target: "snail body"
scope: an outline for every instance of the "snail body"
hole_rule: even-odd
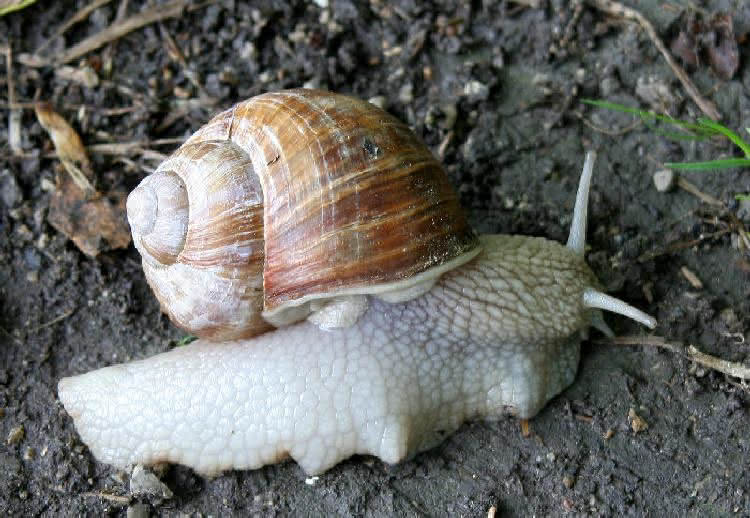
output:
[[[528,419],[574,380],[581,338],[592,325],[610,334],[599,310],[617,311],[653,328],[653,318],[603,293],[583,257],[588,190],[593,169],[593,153],[587,157],[579,188],[570,236],[566,245],[540,238],[502,235],[473,236],[439,165],[405,127],[378,109],[336,94],[298,90],[260,96],[221,114],[192,137],[130,196],[128,210],[135,243],[143,255],[147,278],[173,320],[224,344],[202,340],[154,357],[61,380],[58,393],[84,441],[98,459],[122,468],[134,463],[181,462],[203,473],[254,468],[292,456],[309,473],[319,473],[355,453],[372,454],[392,464],[435,445],[467,419],[494,418],[510,413]],[[223,202],[212,200],[238,169],[242,180],[250,169],[258,174]],[[210,164],[191,173],[180,170],[207,156]],[[223,298],[234,298],[227,307],[238,313],[227,316],[218,307]],[[270,104],[283,114],[281,123],[263,111]],[[263,249],[264,255],[250,266],[249,252]],[[359,125],[351,114],[363,112],[370,123]],[[301,273],[311,264],[321,267],[323,273]],[[300,168],[313,162],[311,180]],[[297,233],[307,227],[319,242]],[[207,278],[218,276],[219,283],[206,289]],[[335,168],[348,160],[360,169]],[[281,191],[296,185],[303,194],[294,194]],[[175,270],[180,281],[161,280]],[[278,264],[287,252],[292,258],[287,266]],[[201,312],[185,303],[196,298]],[[254,312],[249,318],[240,313],[248,307]],[[166,307],[173,296],[178,308]],[[292,148],[280,145],[291,138]]]

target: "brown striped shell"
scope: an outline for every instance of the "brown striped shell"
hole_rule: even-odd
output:
[[[286,324],[333,307],[321,320],[321,325],[346,325],[367,307],[363,295],[376,294],[391,302],[411,298],[427,290],[441,273],[468,261],[478,253],[478,240],[468,225],[445,173],[426,146],[401,122],[368,102],[323,91],[298,89],[259,95],[215,116],[133,191],[128,200],[128,216],[148,281],[165,310],[176,324],[198,336],[218,340],[246,337],[265,331],[269,326]]]

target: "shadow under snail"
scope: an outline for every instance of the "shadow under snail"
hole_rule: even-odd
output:
[[[370,454],[393,464],[436,445],[468,419],[493,419],[509,413],[527,420],[573,381],[578,365],[580,342],[591,326],[611,335],[600,310],[617,311],[653,329],[655,319],[604,293],[584,259],[586,212],[594,155],[586,155],[567,245],[542,238],[506,235],[476,235],[470,229],[444,171],[424,144],[400,121],[367,102],[328,92],[299,89],[259,95],[218,115],[196,133],[128,196],[128,216],[147,280],[173,322],[204,339],[144,360],[108,367],[59,381],[59,396],[81,436],[97,459],[123,469],[131,464],[180,463],[207,475],[230,469],[253,469],[291,457],[309,474],[320,473],[354,454]]]

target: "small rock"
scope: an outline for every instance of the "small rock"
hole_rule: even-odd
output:
[[[0,197],[5,205],[10,209],[22,201],[22,192],[15,178],[9,169],[0,170]]]
[[[636,414],[635,410],[633,408],[629,408],[628,417],[630,421],[631,427],[634,433],[639,433],[646,430],[648,428],[648,424],[643,418]]]
[[[703,288],[703,285],[701,281],[694,272],[693,272],[684,265],[680,270],[685,279],[690,283],[692,287],[699,290]]]
[[[18,443],[24,438],[25,431],[23,425],[18,425],[20,426],[12,427],[7,437],[7,444],[10,445]]]
[[[127,475],[123,472],[122,471],[118,471],[111,475],[112,480],[116,482],[118,484],[122,486],[125,486],[127,482],[127,478],[126,480]]]
[[[672,189],[675,183],[676,176],[674,172],[667,169],[656,171],[653,175],[653,181],[656,188],[658,192],[667,192]]]
[[[575,72],[575,79],[576,83],[580,85],[584,83],[586,78],[586,69],[582,67],[578,68]]]
[[[144,495],[164,499],[171,499],[173,495],[172,491],[153,474],[140,465],[136,465],[131,474],[130,485],[130,493],[134,495]]]
[[[413,85],[411,82],[407,82],[400,88],[398,96],[400,102],[404,104],[409,104],[414,100],[413,93]]]
[[[319,479],[319,477],[317,476],[312,476],[314,477],[309,477],[305,479],[305,484],[307,485],[314,486]]]
[[[128,507],[126,513],[127,518],[148,518],[150,515],[150,510],[148,504],[138,503]]]
[[[728,307],[720,311],[719,315],[723,323],[730,329],[740,328],[740,323],[736,313],[732,308]]]
[[[262,83],[268,83],[273,80],[273,75],[270,71],[266,70],[265,70],[258,75],[258,80]]]
[[[608,76],[601,80],[599,87],[602,98],[608,98],[612,96],[619,90],[620,86],[620,82],[616,77],[612,76]]]
[[[641,77],[637,79],[636,90],[636,95],[651,106],[654,109],[658,111],[674,106],[680,100],[676,94],[674,89],[662,79],[652,77],[648,78]]]
[[[24,451],[23,455],[23,459],[26,461],[32,461],[35,456],[35,450],[31,447],[27,447]]]
[[[26,224],[21,223],[15,227],[16,235],[20,242],[25,243],[33,240],[33,233]]]
[[[467,83],[464,87],[464,95],[468,97],[470,101],[482,101],[486,100],[489,96],[489,87],[483,83],[476,80],[472,80]]]
[[[568,474],[564,476],[563,477],[562,481],[564,486],[568,489],[570,489],[574,486],[575,482],[575,478],[571,475]]]

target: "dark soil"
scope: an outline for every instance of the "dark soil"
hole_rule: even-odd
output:
[[[443,159],[477,231],[566,237],[585,149],[599,151],[589,219],[589,262],[611,292],[659,318],[656,334],[732,361],[750,362],[750,254],[738,247],[736,231],[705,237],[729,227],[733,215],[748,222],[750,211],[734,195],[750,191],[747,169],[684,174],[702,191],[724,202],[726,209],[713,208],[682,189],[658,193],[651,176],[666,161],[703,160],[738,153],[723,140],[675,143],[638,124],[631,117],[581,105],[581,98],[601,98],[690,118],[701,115],[652,43],[640,28],[574,2],[542,0],[536,10],[514,2],[333,1],[327,10],[313,2],[227,1],[206,5],[136,31],[71,63],[98,69],[99,84],[90,88],[55,74],[56,66],[32,68],[15,59],[12,70],[18,102],[46,99],[77,128],[86,144],[186,137],[219,110],[263,91],[309,85],[370,98],[383,95],[386,109],[410,124]],[[650,347],[627,347],[590,343],[584,347],[578,380],[531,421],[532,436],[522,438],[516,419],[466,425],[439,447],[395,467],[361,456],[342,463],[311,484],[292,461],[250,472],[230,472],[209,481],[182,467],[171,467],[161,478],[176,494],[165,501],[133,496],[130,512],[149,511],[159,515],[484,516],[494,506],[501,516],[578,514],[679,516],[750,515],[750,398],[747,382],[702,368],[675,354]],[[59,165],[31,108],[22,113],[22,157],[11,155],[5,121],[0,135],[0,512],[12,516],[126,514],[128,492],[128,476],[93,460],[55,396],[59,378],[170,349],[183,335],[162,315],[146,284],[134,248],[87,257],[48,223],[49,186]],[[750,119],[749,6],[743,0],[697,2],[708,12],[729,11],[740,45],[740,69],[731,81],[720,80],[704,62],[688,71],[700,90],[717,103],[725,124],[741,132]],[[0,19],[0,44],[11,44],[15,56],[33,52],[86,2],[40,2]],[[144,157],[92,154],[101,191],[130,190],[156,162]],[[685,24],[684,2],[633,1],[668,43]],[[55,55],[115,20],[119,2],[101,7],[52,42],[46,55]],[[652,103],[635,93],[639,82],[664,84],[668,97]],[[620,335],[642,335],[642,327],[610,315],[608,321]],[[628,412],[641,417],[649,427],[635,434]],[[702,281],[702,289],[692,286],[680,269],[686,267]],[[167,34],[185,56],[184,65],[168,47]],[[146,2],[133,0],[125,14],[135,14]],[[4,93],[9,79],[2,68],[0,87]],[[169,154],[175,145],[151,148]],[[107,110],[132,107],[122,114]]]

